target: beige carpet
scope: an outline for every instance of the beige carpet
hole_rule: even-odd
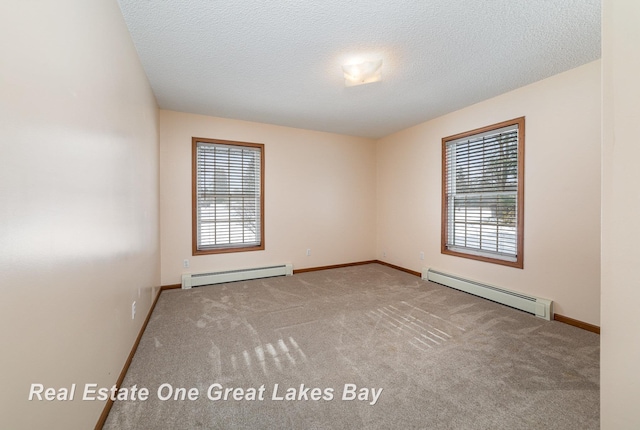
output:
[[[161,296],[122,387],[148,388],[148,400],[116,401],[106,422],[105,429],[491,429],[599,429],[599,335],[557,322],[549,322],[510,308],[423,280],[379,264],[372,264],[282,277],[164,292]],[[227,400],[217,399],[228,387]]]

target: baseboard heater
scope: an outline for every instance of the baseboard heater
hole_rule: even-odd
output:
[[[182,289],[189,289],[193,287],[246,280],[280,276],[291,276],[293,273],[293,267],[291,263],[279,265],[242,269],[211,272],[207,273],[187,274],[182,274]]]
[[[423,269],[422,274],[422,279],[427,280],[469,293],[502,304],[530,313],[550,321],[553,317],[552,300],[539,298],[508,290],[447,274],[431,269]]]

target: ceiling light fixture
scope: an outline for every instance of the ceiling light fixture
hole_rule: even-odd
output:
[[[348,87],[365,84],[381,81],[381,73],[382,59],[376,61],[364,62],[357,64],[343,65],[342,67],[344,74],[345,82],[345,86]]]

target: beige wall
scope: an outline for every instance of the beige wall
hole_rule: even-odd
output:
[[[604,0],[603,5],[603,126],[602,216],[602,307],[601,368],[601,428],[607,430],[628,430],[640,428],[640,316],[636,305],[640,302],[640,274],[638,270],[640,234],[638,223],[640,219],[640,142],[640,52],[638,48],[640,41],[640,2],[629,0]]]
[[[31,383],[57,388],[93,382],[108,387],[115,383],[151,304],[152,288],[159,286],[158,153],[158,116],[156,104],[115,0],[88,1],[84,0],[38,1],[6,0],[0,3],[0,332],[2,376],[0,392],[0,427],[8,429],[70,429],[93,428],[105,403],[79,400],[79,392],[74,402],[27,401]],[[131,319],[131,302],[138,301],[137,319]]]
[[[375,142],[369,139],[161,110],[160,115],[160,138],[162,285],[180,284],[182,273],[197,272],[291,262],[296,269],[369,260],[375,258]],[[191,137],[212,138],[265,144],[265,250],[227,254],[191,256]],[[183,259],[190,259],[190,269],[183,268]],[[306,249],[311,249],[311,256],[306,256]]]
[[[417,271],[429,267],[506,288],[554,300],[557,313],[599,326],[600,227],[600,62],[596,61],[381,139],[377,145],[377,258]],[[518,269],[441,254],[441,138],[521,116],[526,116],[525,169],[525,240],[524,269]],[[418,259],[421,251],[425,252],[425,261]]]

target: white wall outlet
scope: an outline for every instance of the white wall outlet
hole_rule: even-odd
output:
[[[382,254],[383,257],[386,257],[387,255],[386,251],[383,251]]]
[[[131,318],[134,319],[135,319],[136,309],[136,301],[133,301],[131,307]]]
[[[424,260],[424,253],[422,250],[419,254],[419,256],[420,260]]]
[[[311,249],[307,249],[306,252],[306,256],[311,256]]]
[[[185,268],[189,268],[190,266],[190,264],[189,259],[184,259],[183,262],[183,267]]]

